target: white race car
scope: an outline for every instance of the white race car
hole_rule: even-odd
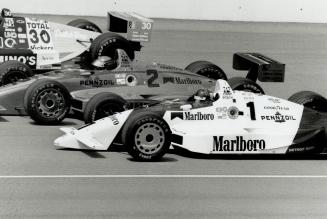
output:
[[[0,17],[0,85],[4,85],[18,80],[27,78],[35,74],[42,73],[52,70],[64,68],[74,68],[93,69],[92,62],[101,56],[106,56],[114,58],[116,49],[122,49],[126,52],[130,59],[134,59],[134,51],[140,51],[142,42],[150,42],[153,20],[132,12],[118,12],[114,11],[108,12],[108,28],[109,32],[101,33],[101,29],[92,22],[82,19],[77,19],[70,22],[66,25],[48,21],[27,17],[13,16],[9,9],[2,9]],[[122,33],[123,35],[117,34]]]
[[[159,103],[132,110],[125,111],[99,120],[78,129],[72,128],[60,128],[65,134],[54,141],[55,146],[67,148],[82,149],[107,150],[113,143],[121,141],[127,148],[130,155],[137,159],[146,160],[156,160],[162,157],[168,150],[170,146],[183,148],[192,152],[206,154],[261,154],[274,153],[279,154],[314,153],[322,153],[326,147],[327,105],[327,100],[319,95],[312,92],[300,92],[292,96],[290,101],[270,96],[241,91],[233,91],[227,82],[223,80],[218,80],[214,92],[209,94],[205,90],[201,90],[195,95],[187,99],[166,100]],[[293,102],[304,103],[316,110],[311,109]]]

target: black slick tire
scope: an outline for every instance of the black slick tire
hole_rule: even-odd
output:
[[[96,32],[102,33],[101,29],[95,24],[87,20],[83,19],[77,19],[70,21],[67,25],[75,27],[82,29],[88,30]]]
[[[318,111],[323,112],[327,112],[327,99],[322,96],[321,95],[311,91],[301,91],[292,95],[288,100],[295,103],[300,104],[304,106],[312,109]]]
[[[96,59],[100,56],[108,56],[114,59],[116,53],[116,49],[121,49],[125,51],[131,60],[135,59],[135,54],[132,46],[128,40],[121,36],[117,34],[109,32],[100,35],[94,39],[90,47],[90,49],[89,53],[91,61],[97,60]]]
[[[33,73],[29,66],[28,66],[25,64],[18,61],[13,60],[7,61],[0,64],[0,86],[15,82],[21,79],[25,79],[29,77],[33,76]]]
[[[264,90],[255,82],[249,79],[241,77],[233,77],[228,80],[228,83],[233,90],[245,91],[254,93],[263,94],[264,94]]]
[[[27,113],[36,123],[46,125],[55,125],[60,123],[68,114],[70,110],[71,102],[71,97],[69,91],[60,83],[56,81],[52,80],[45,79],[41,79],[34,82],[28,87],[25,93],[24,100],[24,108]]]
[[[108,92],[104,92],[96,95],[91,98],[86,105],[84,112],[84,121],[86,124],[94,122],[96,120],[112,115],[117,112],[121,112],[125,110],[124,107],[126,103],[126,102],[123,98],[118,95],[114,93]]]
[[[185,70],[207,77],[211,79],[217,80],[220,79],[227,80],[227,77],[225,73],[221,68],[214,64],[210,62],[206,61],[195,61],[187,66],[185,69]]]

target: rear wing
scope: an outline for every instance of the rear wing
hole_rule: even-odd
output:
[[[153,20],[133,12],[123,12],[111,11],[109,12],[108,13],[108,30],[112,32],[123,33],[127,33],[127,34],[126,38],[131,41],[138,42],[150,42],[151,40],[151,36],[153,25]]]
[[[234,54],[233,59],[233,68],[236,70],[248,70],[247,78],[255,82],[257,79],[262,82],[284,82],[285,70],[285,65],[264,55],[257,53],[243,53],[239,52]]]

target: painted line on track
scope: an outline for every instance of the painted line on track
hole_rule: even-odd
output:
[[[23,179],[44,178],[327,178],[327,175],[4,175],[0,175],[0,179]]]

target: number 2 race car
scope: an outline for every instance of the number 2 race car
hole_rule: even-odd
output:
[[[241,91],[233,91],[227,82],[223,80],[218,80],[214,92],[210,94],[200,90],[195,96],[188,99],[166,101],[142,108],[129,110],[101,119],[77,129],[73,128],[60,128],[65,134],[54,141],[54,145],[58,147],[81,149],[107,150],[115,142],[122,142],[127,148],[129,154],[136,159],[145,160],[156,160],[162,157],[171,146],[185,149],[192,152],[206,154],[264,154],[273,153],[280,154],[321,153],[326,149],[327,135],[326,131],[327,125],[327,99],[311,92],[301,92],[292,96],[290,100],[306,104],[316,109],[313,110],[293,102],[270,96]]]
[[[86,123],[90,122],[117,112],[157,100],[164,96],[181,95],[190,95],[196,90],[202,88],[213,88],[217,79],[227,79],[226,74],[218,66],[206,61],[196,61],[187,66],[185,70],[174,67],[156,63],[144,63],[137,61],[132,62],[123,50],[118,49],[116,61],[101,57],[95,64],[103,69],[95,70],[67,69],[50,72],[43,75],[38,75],[26,80],[0,87],[0,115],[28,115],[36,122],[42,124],[58,124],[72,111],[78,114],[82,114]],[[241,70],[250,70],[246,78],[237,77],[229,79],[232,88],[238,90],[246,90],[258,93],[264,93],[263,89],[255,82],[257,78],[262,81],[283,81],[285,65],[257,53],[235,53],[234,58],[234,68]]]
[[[70,67],[79,68],[92,68],[91,63],[100,56],[106,56],[113,57],[115,50],[119,48],[124,50],[132,60],[134,57],[134,51],[140,51],[141,47],[140,42],[150,42],[153,21],[135,13],[130,13],[112,12],[108,13],[108,30],[112,32],[101,33],[101,29],[96,25],[84,19],[78,19],[70,22],[66,25],[25,17],[12,16],[11,12],[7,9],[3,9],[1,14],[0,21],[0,86],[20,79],[29,77],[36,73],[43,73],[50,70]],[[121,33],[126,33],[126,38],[115,33],[113,32]]]

